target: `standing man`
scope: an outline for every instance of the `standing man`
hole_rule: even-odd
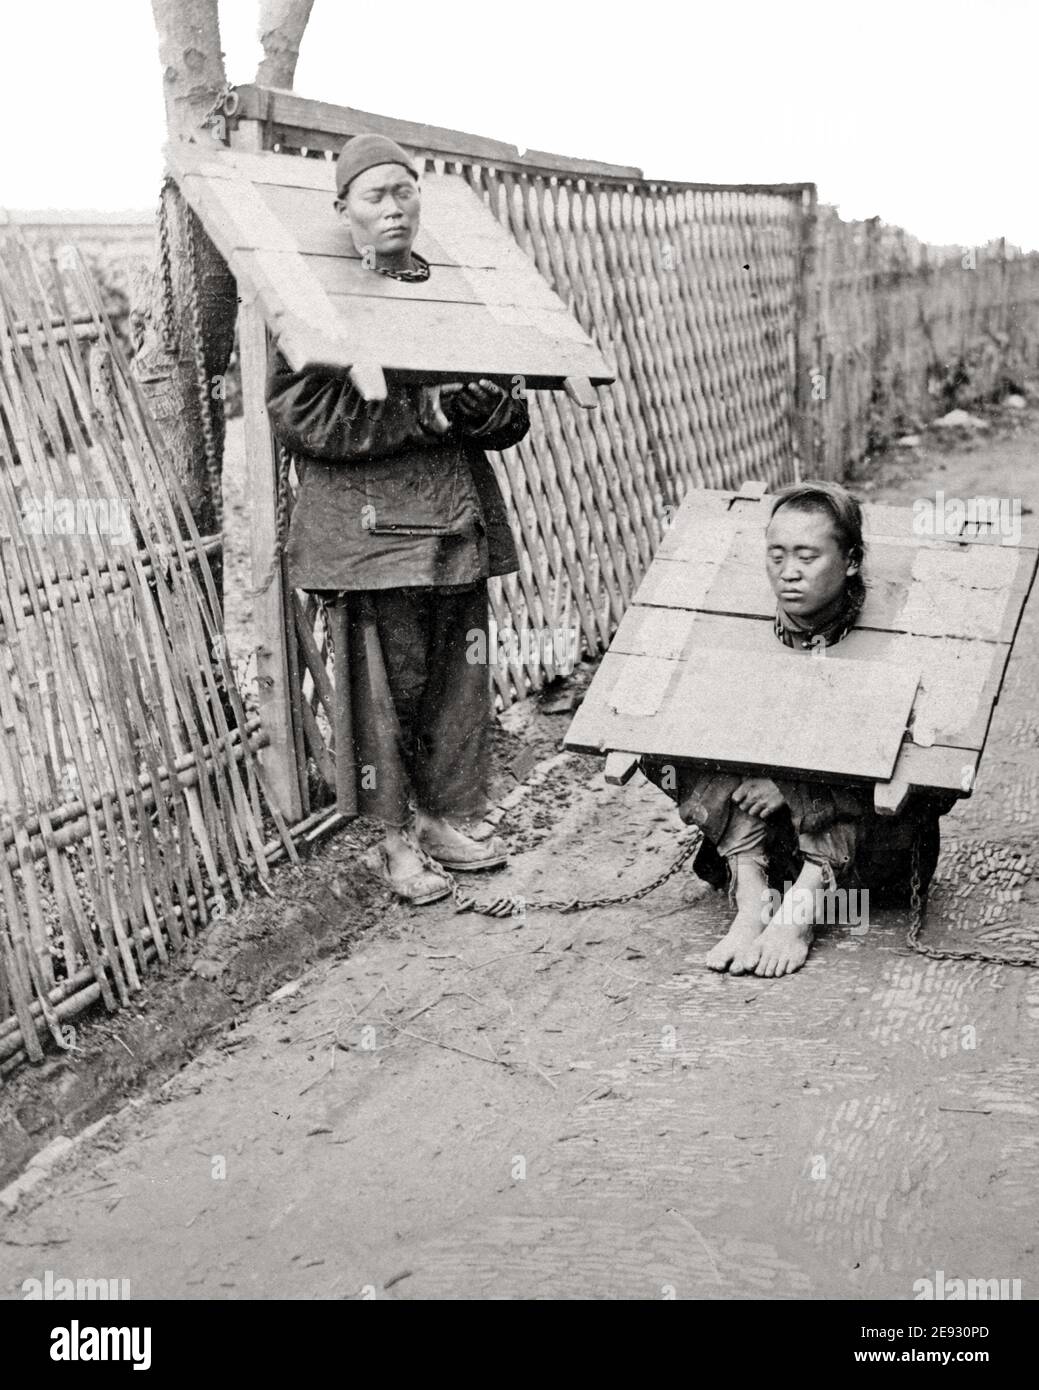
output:
[[[301,485],[286,544],[289,583],[330,600],[349,593],[351,692],[359,810],[384,822],[385,836],[368,861],[393,892],[415,904],[436,901],[451,890],[443,873],[428,867],[420,850],[450,871],[492,868],[505,862],[504,844],[479,824],[487,809],[491,716],[489,671],[466,658],[474,650],[489,651],[487,577],[515,572],[518,560],[500,488],[484,452],[514,446],[530,429],[526,406],[490,381],[439,386],[390,383],[386,401],[367,404],[344,374],[322,370],[293,372],[276,352],[268,376],[267,403],[274,434],[297,458]],[[337,161],[337,210],[346,219],[356,250],[372,273],[407,281],[430,279],[431,266],[411,249],[419,228],[421,202],[417,171],[405,151],[386,136],[360,135],[349,141]]]

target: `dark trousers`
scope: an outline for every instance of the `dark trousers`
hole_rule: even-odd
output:
[[[434,816],[479,817],[487,810],[491,724],[490,682],[487,662],[488,601],[486,580],[464,589],[406,588],[350,593],[349,598],[351,688],[359,813],[398,827],[407,822],[409,801]]]

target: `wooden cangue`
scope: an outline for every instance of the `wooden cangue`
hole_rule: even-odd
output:
[[[611,781],[627,781],[641,754],[752,775],[763,770],[845,783],[873,783],[876,810],[893,815],[914,787],[970,795],[1018,626],[1039,562],[1036,534],[1025,528],[1016,540],[992,526],[963,525],[956,533],[919,534],[919,514],[911,508],[864,506],[868,597],[855,629],[841,642],[811,655],[784,647],[774,635],[775,600],[764,570],[764,531],[770,508],[762,484],[749,483],[739,492],[695,490],[684,500],[565,738],[570,749],[609,754],[607,774]]]
[[[594,386],[614,381],[613,369],[525,254],[462,178],[428,173],[422,179],[422,221],[415,247],[432,265],[428,282],[403,282],[373,273],[354,248],[345,219],[335,211],[335,167],[328,161],[178,141],[167,148],[170,170],[247,295],[255,294],[264,320],[294,370],[320,366],[345,369],[365,399],[385,398],[385,376],[431,383],[485,378],[522,380],[525,389],[565,389],[580,405],[595,406]]]

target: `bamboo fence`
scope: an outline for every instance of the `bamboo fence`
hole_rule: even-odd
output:
[[[810,307],[814,342],[808,371],[819,390],[809,393],[806,460],[816,476],[843,478],[877,450],[955,406],[984,402],[1022,384],[1039,366],[1039,254],[1024,255],[1001,240],[979,248],[933,248],[878,220],[843,222],[832,208],[820,209]]]
[[[0,1076],[26,1057],[39,1060],[48,1034],[60,1049],[73,1045],[67,1020],[99,998],[109,1010],[127,1004],[153,966],[165,963],[197,926],[241,899],[249,877],[267,878],[269,858],[280,848],[294,855],[291,838],[266,797],[254,756],[263,731],[247,714],[225,654],[218,603],[206,555],[220,540],[200,537],[178,491],[96,291],[77,254],[41,268],[21,241],[9,236],[0,246],[0,885]]]
[[[689,487],[738,488],[744,478],[760,478],[775,486],[793,477],[797,447],[794,431],[796,300],[802,226],[802,191],[707,189],[643,182],[625,187],[609,181],[533,173],[520,176],[479,165],[457,167],[617,366],[617,386],[600,392],[600,409],[581,413],[553,392],[532,392],[530,436],[497,460],[521,541],[521,570],[492,587],[492,604],[498,626],[518,631],[576,631],[585,650],[594,653],[607,647],[670,520]],[[553,674],[551,659],[536,648],[518,653],[510,671],[493,668],[505,703]]]

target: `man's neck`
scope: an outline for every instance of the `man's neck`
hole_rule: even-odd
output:
[[[380,269],[399,271],[409,271],[415,268],[410,248],[383,253],[376,253],[376,266]]]

